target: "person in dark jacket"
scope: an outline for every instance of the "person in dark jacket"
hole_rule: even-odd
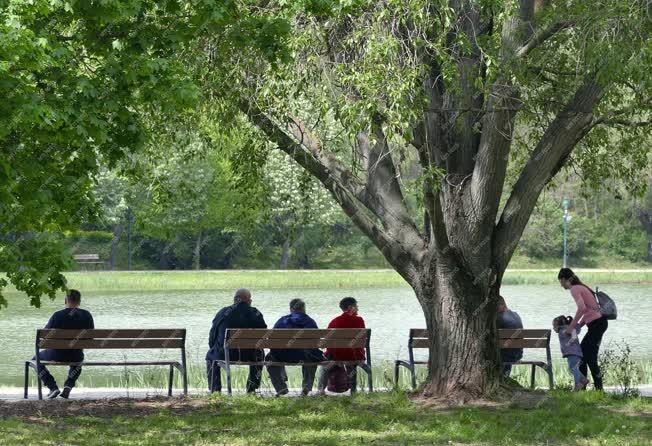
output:
[[[246,289],[238,289],[235,294],[233,305],[222,308],[214,317],[209,335],[209,349],[206,355],[208,383],[210,392],[221,392],[221,375],[219,366],[215,361],[225,359],[224,343],[226,328],[267,328],[262,314],[255,308],[251,306],[252,299],[250,291]],[[264,357],[264,351],[260,349],[229,349],[229,359],[235,361],[262,361]],[[254,393],[260,386],[262,371],[262,366],[250,366],[246,389],[248,393]]]
[[[79,291],[71,288],[67,293],[65,299],[65,308],[54,313],[50,318],[44,328],[49,329],[94,329],[94,322],[91,313],[86,310],[79,308],[81,301],[81,295]],[[53,399],[60,395],[64,398],[68,398],[82,370],[81,366],[73,365],[69,366],[68,376],[65,382],[63,391],[60,391],[54,378],[45,366],[41,364],[37,371],[43,383],[50,391],[46,398]],[[39,360],[44,361],[73,362],[81,363],[85,357],[82,349],[46,349],[39,352]],[[33,356],[32,360],[37,359]]]
[[[496,324],[498,329],[522,329],[523,325],[520,316],[515,312],[509,309],[504,299],[501,295],[498,302]],[[508,349],[501,349],[501,359],[503,363],[503,376],[507,378],[510,375],[512,367],[511,363],[519,361],[523,356],[523,349],[517,348],[510,348]]]
[[[277,321],[273,328],[278,329],[317,329],[318,327],[315,321],[305,313],[305,302],[300,299],[294,299],[290,301],[290,314],[282,317]],[[323,361],[324,357],[322,351],[318,349],[271,349],[266,358],[267,361],[271,361],[295,363],[315,363]],[[286,370],[284,366],[268,366],[268,371],[272,383],[277,393],[277,397],[288,393]],[[317,365],[309,365],[307,364],[302,366],[302,395],[308,395],[312,389],[317,368]]]

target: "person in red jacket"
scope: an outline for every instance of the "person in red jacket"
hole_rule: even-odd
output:
[[[328,328],[366,328],[363,318],[357,315],[358,311],[357,301],[352,297],[345,297],[340,301],[339,305],[343,313],[336,317],[328,324]],[[342,361],[365,360],[365,348],[330,348],[326,350],[326,356],[335,361]]]
[[[343,313],[336,317],[328,324],[328,328],[366,328],[363,318],[357,315],[358,311],[357,301],[352,297],[345,297],[340,301],[339,305]],[[335,361],[365,361],[365,348],[328,348],[325,354],[325,358]],[[356,387],[357,373],[357,366],[344,366],[348,377],[348,388],[353,389]],[[323,368],[321,373],[319,390],[323,393],[323,387],[321,383],[328,379],[328,375],[335,370],[332,369]]]

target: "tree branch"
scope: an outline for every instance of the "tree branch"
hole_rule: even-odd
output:
[[[559,171],[576,145],[593,128],[593,110],[604,95],[604,88],[596,82],[595,77],[591,76],[585,79],[572,98],[563,109],[559,111],[544,133],[519,177],[504,208],[499,221],[494,230],[493,249],[499,271],[504,271],[516,247],[541,192],[550,179]]]
[[[297,119],[290,118],[283,124],[278,124],[265,113],[252,103],[242,100],[239,108],[269,139],[321,182],[331,193],[334,198],[353,222],[370,238],[392,265],[406,278],[413,273],[414,266],[422,254],[424,241],[416,230],[395,224],[387,214],[378,215],[366,204],[364,187],[330,152],[322,150],[316,137],[309,132]],[[377,224],[374,217],[378,218],[383,227]]]
[[[516,52],[517,57],[522,58],[528,55],[533,50],[541,45],[560,31],[573,27],[576,22],[571,20],[561,21],[554,23],[547,28],[537,33],[533,34],[531,38],[523,45]]]

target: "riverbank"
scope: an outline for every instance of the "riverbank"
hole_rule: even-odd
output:
[[[486,401],[454,407],[412,398],[401,392],[359,394],[353,397],[262,398],[247,396],[221,396],[174,399],[70,401],[61,400],[0,403],[0,444],[14,445],[59,444],[110,445],[193,445],[197,444],[262,445],[346,444],[353,445],[489,444],[494,445],[569,444],[580,445],[616,444],[621,445],[648,445],[652,436],[652,403],[646,398],[624,398],[596,392],[553,392],[521,392],[507,401]]]
[[[103,271],[69,272],[65,273],[69,287],[87,291],[182,290],[230,290],[241,287],[266,289],[331,288],[382,288],[407,287],[406,282],[393,270],[378,269],[376,270],[221,270],[181,271]],[[652,284],[652,269],[611,270],[607,269],[576,269],[582,280],[595,286],[610,284]],[[556,269],[515,269],[506,271],[502,285],[544,285],[557,284]],[[7,292],[16,291],[8,286]]]

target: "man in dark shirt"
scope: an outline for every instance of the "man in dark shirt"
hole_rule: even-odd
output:
[[[523,325],[520,316],[515,312],[509,309],[504,299],[501,295],[498,302],[496,324],[498,329],[522,329]],[[503,363],[503,374],[506,378],[510,376],[512,365],[507,363],[519,361],[523,356],[523,349],[513,348],[501,349],[501,359]]]
[[[266,358],[267,361],[285,362],[292,363],[305,363],[302,367],[302,395],[308,395],[312,389],[317,368],[315,364],[325,359],[321,350],[316,348],[311,349],[271,349]],[[306,314],[306,309],[305,302],[301,299],[292,299],[289,304],[290,308],[290,314],[282,317],[278,320],[274,326],[275,329],[318,329],[316,322],[311,317]],[[277,397],[288,393],[286,368],[282,366],[268,366],[268,372],[272,383],[277,393]]]
[[[44,328],[49,329],[94,329],[94,322],[91,313],[86,310],[79,308],[81,301],[81,295],[78,290],[70,289],[67,293],[65,299],[65,308],[54,313],[50,318]],[[53,399],[60,395],[64,398],[68,398],[71,391],[82,370],[81,366],[71,365],[69,368],[68,377],[64,384],[64,388],[61,393],[54,378],[43,364],[39,366],[38,373],[43,383],[48,387],[50,391],[46,398]],[[39,360],[44,361],[77,362],[82,362],[84,358],[83,350],[79,349],[47,349],[39,351]]]
[[[209,336],[209,349],[206,355],[208,383],[210,392],[221,392],[221,376],[220,369],[215,361],[225,359],[224,345],[226,328],[267,328],[262,314],[255,308],[251,306],[252,299],[250,291],[246,289],[238,289],[235,294],[233,305],[222,308],[216,315],[213,321]],[[260,349],[229,349],[230,360],[237,361],[262,361],[264,357],[264,351]],[[248,393],[254,393],[260,385],[262,370],[262,366],[250,366],[246,389]]]

